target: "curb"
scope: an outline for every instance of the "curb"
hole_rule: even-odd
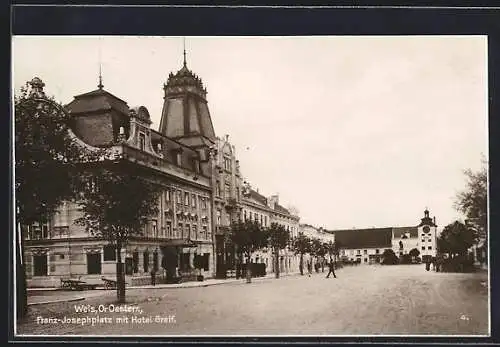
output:
[[[190,283],[201,283],[194,285],[172,284],[159,284],[154,286],[150,285],[136,286],[127,286],[126,289],[167,289],[190,288],[205,287],[217,285],[230,284],[239,283],[246,284],[244,277],[239,279],[230,279],[222,280],[219,282],[214,283],[192,282],[183,282],[187,284]],[[59,288],[52,288],[48,287],[46,288],[27,288],[28,291],[49,291],[62,290]],[[276,279],[274,276],[264,277],[258,277],[252,278],[252,283],[255,281],[261,281],[265,280]],[[287,275],[280,275],[280,278],[293,277],[299,275],[299,274],[292,273]],[[110,290],[103,287],[98,287],[94,290],[103,290],[108,291]],[[33,303],[28,305],[34,305],[39,303]],[[74,299],[70,300],[74,302]],[[51,304],[52,302],[46,302]],[[61,300],[64,301],[69,301],[67,300]]]
[[[85,297],[76,297],[78,298],[64,299],[54,300],[50,301],[36,302],[32,303],[28,303],[28,306],[39,305],[56,303],[65,302],[71,302],[85,300]]]
[[[236,279],[222,280],[221,282],[192,285],[173,284],[167,285],[161,284],[154,286],[150,285],[142,286],[133,286],[127,287],[127,291],[129,289],[167,289],[190,288],[206,287],[210,286],[229,284],[247,284],[245,278],[239,278],[241,279]],[[252,278],[252,283],[259,281],[270,280],[277,279],[273,276],[267,277],[258,277]],[[280,278],[292,277],[299,274],[288,274],[290,275],[280,276]],[[190,283],[189,281],[184,283]]]

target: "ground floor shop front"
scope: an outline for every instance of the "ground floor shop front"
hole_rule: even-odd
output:
[[[103,284],[105,280],[116,280],[117,254],[115,247],[102,240],[84,240],[60,241],[56,240],[49,243],[32,243],[25,246],[24,261],[28,287],[60,287],[62,280],[75,279],[93,284]],[[195,280],[201,278],[212,278],[214,273],[213,247],[212,243],[181,240],[156,241],[152,240],[136,240],[128,243],[121,251],[121,260],[124,265],[125,280],[128,285],[142,285],[154,282],[161,283],[177,277],[182,277],[186,280]]]

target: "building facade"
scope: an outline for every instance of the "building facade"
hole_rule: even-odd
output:
[[[153,179],[160,186],[161,194],[158,202],[159,212],[157,216],[151,216],[141,235],[130,238],[121,255],[125,265],[126,282],[136,284],[149,281],[150,271],[161,274],[169,270],[174,273],[178,271],[193,272],[195,261],[202,266],[199,270],[210,276],[214,267],[213,247],[211,165],[209,155],[210,147],[197,144],[189,144],[181,138],[168,137],[170,126],[163,126],[159,132],[150,128],[151,122],[148,110],[144,107],[129,108],[127,103],[105,90],[101,84],[97,90],[75,96],[74,100],[65,106],[66,111],[72,115],[71,133],[79,143],[90,151],[104,149],[111,153],[124,170],[128,167],[140,167],[148,178]],[[91,235],[81,227],[75,225],[73,221],[81,216],[76,203],[66,201],[47,225],[24,226],[26,242],[26,269],[29,286],[52,286],[57,284],[62,277],[76,277],[90,281],[98,281],[103,277],[116,275],[116,251],[107,241]],[[187,77],[185,86],[172,95],[169,88],[184,71],[180,70],[176,75],[171,75],[165,87],[165,99],[184,97],[194,91],[186,87],[194,82]],[[162,125],[165,117],[174,117],[179,113],[178,109],[162,116]],[[34,80],[33,88],[39,88]]]
[[[151,117],[146,107],[129,107],[125,101],[105,90],[101,82],[96,90],[75,96],[64,108],[71,116],[70,135],[82,146],[91,151],[104,150],[125,169],[140,167],[144,175],[158,184],[161,191],[158,201],[159,213],[150,217],[141,235],[132,237],[122,250],[121,259],[124,259],[126,282],[133,285],[149,283],[152,271],[159,276],[169,273],[180,274],[200,273],[207,277],[226,276],[227,270],[234,267],[234,247],[227,244],[227,236],[232,222],[241,218],[254,218],[265,227],[274,222],[280,223],[293,233],[297,233],[299,218],[279,205],[277,197],[263,198],[246,193],[235,149],[227,135],[222,138],[216,136],[206,98],[207,92],[200,78],[188,69],[185,59],[182,68],[175,73],[170,73],[163,87],[164,95],[162,114],[158,130],[151,128]],[[100,282],[102,277],[115,278],[117,254],[108,241],[90,234],[73,222],[81,216],[76,202],[65,202],[47,223],[22,226],[25,243],[25,258],[28,286],[58,286],[63,278],[79,278],[88,282]],[[35,77],[31,83],[32,92],[43,93],[43,82]],[[285,251],[283,263],[291,266],[289,252]]]
[[[240,218],[245,221],[249,220],[257,222],[263,227],[268,228],[274,223],[282,226],[290,233],[290,237],[296,237],[298,233],[300,217],[279,204],[279,195],[274,195],[267,197],[259,193],[258,189],[254,190],[248,184],[245,189],[245,193],[242,202],[242,210]],[[279,251],[279,269],[280,273],[289,273],[298,271],[298,259],[289,246]],[[276,272],[276,265],[275,254],[269,249],[264,249],[254,253],[252,257],[252,261],[258,263],[265,263],[267,272]]]

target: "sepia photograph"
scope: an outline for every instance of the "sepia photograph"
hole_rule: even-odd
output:
[[[488,182],[488,37],[484,35],[315,36],[12,36],[12,125],[14,218],[15,336],[108,336],[201,336],[491,336],[490,309]]]

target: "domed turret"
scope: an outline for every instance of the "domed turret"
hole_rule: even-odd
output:
[[[208,147],[215,143],[215,134],[206,98],[207,92],[200,78],[187,67],[184,50],[184,60],[182,68],[175,73],[170,73],[166,82],[163,87],[164,91],[164,104],[159,128],[159,132],[166,136],[174,139],[188,146],[195,148]]]
[[[196,94],[205,100],[206,100],[207,91],[204,87],[201,79],[195,74],[187,68],[186,64],[175,74],[170,73],[166,83],[164,85],[163,90],[164,88],[165,98],[173,96],[184,93],[192,93]]]

